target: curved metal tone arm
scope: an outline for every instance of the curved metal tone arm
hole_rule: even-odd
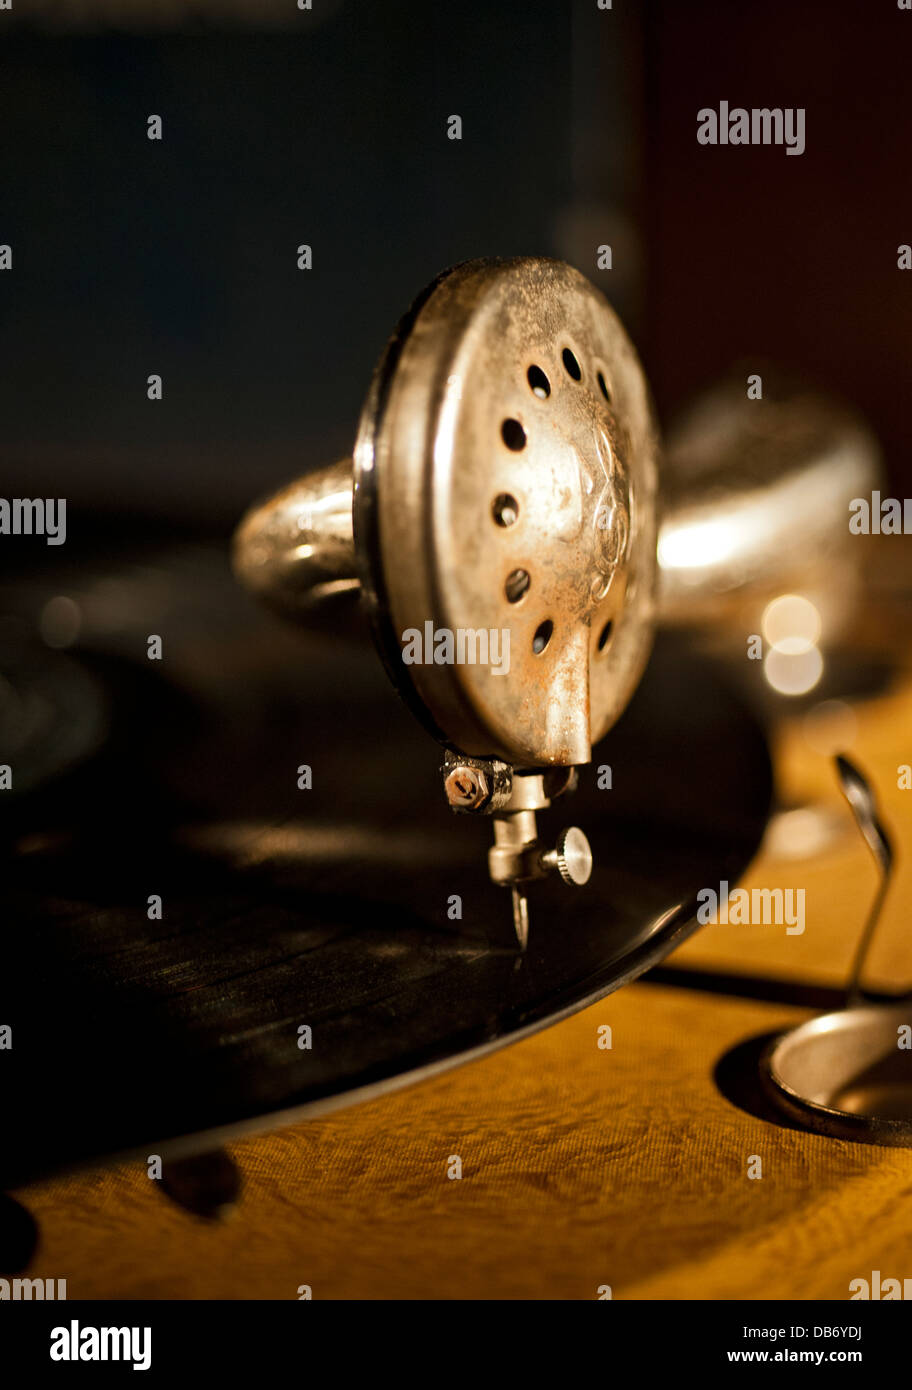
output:
[[[823,584],[831,592],[853,569],[848,526],[849,502],[875,488],[880,474],[879,451],[870,433],[850,411],[820,396],[792,392],[776,402],[747,402],[743,388],[723,387],[701,399],[669,439],[663,471],[663,514],[658,541],[660,623],[713,627],[734,599]],[[235,537],[234,566],[241,583],[273,609],[294,620],[339,632],[353,615],[360,590],[352,526],[352,459],[344,458],[299,479],[255,507],[244,517]]]

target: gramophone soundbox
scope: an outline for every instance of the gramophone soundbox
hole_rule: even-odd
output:
[[[761,840],[771,797],[771,771],[763,733],[706,659],[662,633],[631,704],[582,770],[572,801],[592,844],[595,868],[587,884],[570,895],[556,877],[537,886],[534,929],[525,952],[517,952],[504,891],[484,869],[489,830],[478,818],[453,816],[439,792],[439,754],[390,687],[367,645],[287,631],[231,581],[224,545],[157,544],[121,560],[114,536],[100,534],[77,563],[36,573],[5,593],[3,739],[15,752],[17,782],[2,802],[4,1019],[13,1041],[4,1080],[0,1181],[11,1186],[48,1172],[129,1154],[187,1154],[245,1130],[265,1129],[406,1084],[512,1042],[590,1004],[645,971],[695,928],[696,894],[706,883],[737,880]]]

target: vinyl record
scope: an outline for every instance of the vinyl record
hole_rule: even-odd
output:
[[[771,772],[764,734],[705,659],[662,637],[630,707],[581,773],[579,790],[541,816],[548,842],[571,820],[586,829],[595,857],[592,879],[580,890],[550,880],[531,886],[531,943],[523,956],[514,949],[509,895],[486,875],[490,821],[452,814],[442,797],[439,749],[396,699],[370,648],[287,632],[237,592],[221,553],[199,550],[152,557],[142,566],[53,576],[13,595],[23,631],[62,589],[82,615],[79,639],[59,669],[69,691],[99,692],[91,716],[109,721],[75,770],[69,752],[54,776],[43,761],[44,783],[5,803],[2,1017],[14,1039],[0,1066],[4,1127],[0,1180],[8,1186],[48,1172],[126,1154],[182,1154],[251,1128],[263,1129],[398,1086],[515,1040],[589,1004],[649,968],[695,928],[696,892],[739,876],[759,843],[770,807]],[[149,659],[149,634],[162,637],[162,659]]]

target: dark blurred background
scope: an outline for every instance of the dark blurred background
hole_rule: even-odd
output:
[[[412,0],[315,0],[309,13],[288,1],[23,3],[0,15],[0,241],[13,247],[13,271],[0,273],[0,493],[68,497],[72,509],[164,518],[225,530],[254,496],[349,448],[372,366],[395,320],[426,281],[447,264],[477,255],[548,254],[568,258],[606,290],[637,341],[664,420],[735,361],[774,359],[847,396],[867,414],[883,443],[895,488],[907,490],[912,469],[907,401],[912,334],[912,274],[897,270],[897,245],[912,241],[908,75],[912,67],[912,14],[866,0],[616,1],[611,12],[586,3],[471,0],[443,7]],[[702,147],[696,141],[697,111],[727,99],[732,105],[806,107],[806,153],[792,158],[780,147]],[[164,400],[148,402],[146,378],[162,375]],[[149,114],[163,117],[164,139],[145,138]],[[298,244],[313,246],[313,269],[297,269]],[[613,270],[597,269],[598,245],[613,246]],[[449,115],[463,117],[463,140],[447,139]]]

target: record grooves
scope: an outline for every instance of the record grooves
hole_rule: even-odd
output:
[[[137,613],[136,628],[103,639],[89,632],[80,650],[68,654],[111,713],[106,735],[78,769],[62,770],[7,808],[3,943],[5,1012],[15,1041],[3,1070],[4,1135],[0,1179],[7,1186],[47,1172],[127,1153],[186,1153],[248,1127],[263,1127],[396,1085],[510,1041],[586,1005],[643,971],[692,930],[698,889],[738,878],[760,842],[771,796],[770,762],[762,732],[705,661],[663,636],[632,705],[586,767],[571,806],[591,837],[597,869],[571,901],[561,883],[535,885],[534,932],[524,958],[512,948],[508,899],[484,871],[488,825],[450,813],[441,795],[435,748],[390,691],[372,653],[291,635],[253,609],[231,584],[221,554],[168,555],[121,582],[156,586],[170,596],[153,629]],[[142,630],[164,632],[166,661],[146,662]],[[313,790],[298,791],[295,770],[312,765]],[[598,767],[612,767],[612,790],[598,790]],[[453,894],[462,898],[462,920],[447,915]],[[161,920],[148,916],[151,896],[162,899]],[[18,599],[25,613],[36,600],[32,588]]]

